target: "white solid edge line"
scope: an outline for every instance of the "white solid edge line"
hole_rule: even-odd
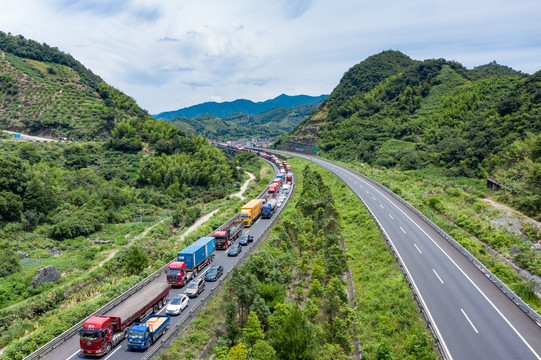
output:
[[[461,309],[461,311],[468,321],[476,333],[480,333],[478,331],[472,322],[463,309]]]
[[[103,360],[108,360],[113,354],[122,348],[122,345],[119,345],[113,352],[108,355],[110,356],[108,356]]]
[[[71,359],[73,356],[77,355],[80,351],[80,350],[79,348],[76,352],[66,359],[67,360]]]
[[[437,338],[439,339],[442,349],[447,355],[447,359],[454,360],[442,336],[436,323],[433,318],[429,309],[411,274],[407,266],[400,255],[393,242],[391,238],[383,227],[379,221],[374,215],[367,205],[367,209],[371,212],[374,217],[375,221],[379,224],[379,226],[389,240],[391,244],[395,251],[396,255],[399,259],[401,264],[402,264],[407,275],[412,285],[415,289],[416,294],[418,294],[418,297],[423,306],[431,324],[433,325],[434,330],[437,334]]]
[[[523,342],[534,355],[537,359],[541,360],[541,358],[530,345],[510,322],[492,302],[471,279],[458,265],[426,232],[414,221],[389,199],[386,195],[382,193],[376,188],[369,183],[365,181],[368,186],[377,192],[393,205],[405,216],[429,238],[455,266],[468,280],[478,291],[494,309],[504,320]],[[401,258],[397,251],[397,255]],[[363,180],[362,178],[359,179]]]

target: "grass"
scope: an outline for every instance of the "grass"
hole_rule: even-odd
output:
[[[326,170],[313,166],[321,173],[325,183],[331,190],[340,218],[341,229],[340,237],[345,241],[354,283],[356,310],[355,314],[357,335],[362,347],[362,357],[370,359],[433,359],[438,357],[433,351],[434,342],[422,319],[407,283],[390,251],[369,214],[360,201],[343,182]],[[183,359],[196,359],[211,340],[221,335],[220,325],[226,323],[221,312],[216,310],[215,305],[225,302],[225,291],[220,291],[197,318],[198,324],[185,330],[177,341],[158,358],[162,360]],[[284,276],[290,276],[295,279],[289,286],[288,299],[304,304],[307,298],[310,268],[306,266],[304,256],[294,247],[291,254],[299,265],[284,272]],[[257,250],[264,250],[276,257],[282,255],[281,250],[272,239],[282,230],[280,225],[274,227],[268,236],[258,245]],[[297,212],[295,205],[300,200],[300,189],[295,189],[289,202],[280,215],[280,221],[291,219]],[[295,172],[297,184],[302,184],[301,170],[309,162],[296,158],[289,159]],[[206,323],[206,327],[198,325]]]
[[[503,229],[492,226],[490,220],[500,216],[496,210],[489,207],[481,199],[491,196],[496,192],[486,189],[484,180],[465,178],[451,178],[443,177],[437,169],[429,168],[417,171],[402,172],[391,169],[381,170],[358,164],[344,163],[344,165],[382,184],[406,200],[452,237],[471,253],[505,284],[515,292],[536,311],[541,310],[541,304],[538,298],[534,295],[532,282],[518,275],[509,264],[489,253],[487,247],[491,248],[506,256],[517,265],[537,275],[541,275],[541,254],[531,249],[531,245],[537,239],[527,240],[528,234],[523,234],[522,238]]]
[[[177,242],[178,236],[171,223],[171,218],[166,217],[143,236],[138,236],[152,223],[138,223],[109,225],[91,237],[111,241],[111,245],[92,245],[91,241],[82,237],[61,242],[30,234],[24,246],[29,257],[22,262],[24,271],[0,280],[0,299],[9,300],[0,310],[0,328],[8,329],[0,334],[0,348],[6,347],[0,359],[20,359],[87,316],[169,261],[175,258],[179,250],[200,237],[208,235],[211,231],[226,221],[239,211],[244,202],[237,198],[226,198],[198,204],[203,214],[219,208],[220,212],[186,238],[182,244]],[[137,276],[126,277],[123,272],[121,256],[129,241],[135,237],[132,244],[142,248],[151,261],[149,267]],[[38,268],[47,264],[55,265],[64,277],[56,284],[44,284],[35,291],[27,287]],[[244,195],[254,198],[265,189],[270,179],[269,175],[258,182],[252,182]],[[104,267],[93,268],[107,257],[113,250],[118,251],[117,255]],[[13,281],[22,285],[19,299],[13,295]],[[49,250],[55,247],[63,252],[57,257],[50,255]],[[271,168],[265,165],[269,174]]]

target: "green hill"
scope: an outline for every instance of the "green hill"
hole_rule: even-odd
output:
[[[89,140],[105,138],[119,121],[132,117],[148,115],[145,111],[138,107],[133,99],[110,86],[71,56],[53,47],[17,36],[0,32],[0,127],[6,129],[37,135]]]
[[[208,138],[224,141],[242,138],[264,138],[280,136],[286,134],[311,114],[320,104],[319,102],[314,104],[300,105],[288,108],[278,107],[256,115],[249,115],[242,113],[236,113],[221,119],[208,115],[201,116],[195,119],[185,118],[179,118],[171,120],[170,123],[187,132],[200,134]]]
[[[492,62],[469,71],[460,64],[442,59],[415,61],[397,51],[387,51],[370,57],[349,70],[331,94],[314,115],[307,119],[290,135],[282,140],[316,145],[332,158],[358,161],[384,167],[398,167],[404,170],[420,169],[431,165],[442,169],[446,176],[483,177],[494,174],[515,188],[517,193],[523,194],[519,207],[531,214],[538,214],[541,207],[541,171],[539,167],[541,142],[541,71],[530,76]],[[516,169],[519,164],[524,171]]]

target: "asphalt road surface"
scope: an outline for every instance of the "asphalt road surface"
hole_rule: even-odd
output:
[[[389,238],[420,296],[420,300],[426,310],[428,318],[441,340],[440,347],[446,358],[459,360],[470,359],[512,360],[541,359],[541,328],[517,306],[461,253],[416,214],[382,189],[373,185],[354,172],[320,159],[296,154],[290,154],[312,161],[337,175],[359,196],[373,214]]]
[[[84,356],[79,353],[79,335],[72,337],[54,350],[47,354],[43,359],[48,360],[65,360],[88,359],[88,357]],[[264,219],[260,218],[249,228],[244,228],[241,234],[249,234],[254,236],[254,242],[244,246],[242,256],[256,246],[257,242],[261,240],[260,235],[265,232],[279,213],[278,208],[274,213],[272,219]],[[171,317],[169,331],[177,324],[187,319],[191,315],[191,311],[197,304],[205,299],[207,294],[218,286],[219,282],[206,282],[204,291],[196,298],[190,299],[187,308],[180,315]],[[108,354],[100,358],[103,360],[117,360],[121,359],[138,360],[143,359],[147,352],[143,351],[128,350],[126,339],[118,345]],[[215,259],[210,265],[222,265],[224,269],[224,276],[229,271],[244,257],[228,257],[225,250],[217,250]],[[185,287],[171,289],[169,296],[170,301],[175,295],[184,293]],[[166,282],[166,275],[164,274],[155,280],[155,282]],[[204,277],[205,273],[209,266],[199,273],[198,278]],[[159,314],[165,314],[165,306],[160,310]],[[186,321],[182,326],[187,326],[190,321]],[[153,346],[159,346],[159,339]],[[235,240],[236,245],[239,240]],[[289,200],[290,192],[287,199]],[[122,306],[121,302],[118,306]]]

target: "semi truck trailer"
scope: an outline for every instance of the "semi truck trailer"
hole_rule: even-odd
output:
[[[167,303],[167,297],[171,288],[169,284],[163,283],[152,283],[147,285],[130,297],[109,311],[99,316],[92,316],[84,322],[83,327],[80,333],[80,352],[82,355],[95,356],[102,356],[106,354],[126,337],[130,325],[143,319],[160,308]]]
[[[239,237],[245,224],[241,221],[235,221],[223,230],[219,230],[215,231],[214,235],[216,247],[216,249],[220,249],[224,250],[228,248],[232,243],[235,239]]]

